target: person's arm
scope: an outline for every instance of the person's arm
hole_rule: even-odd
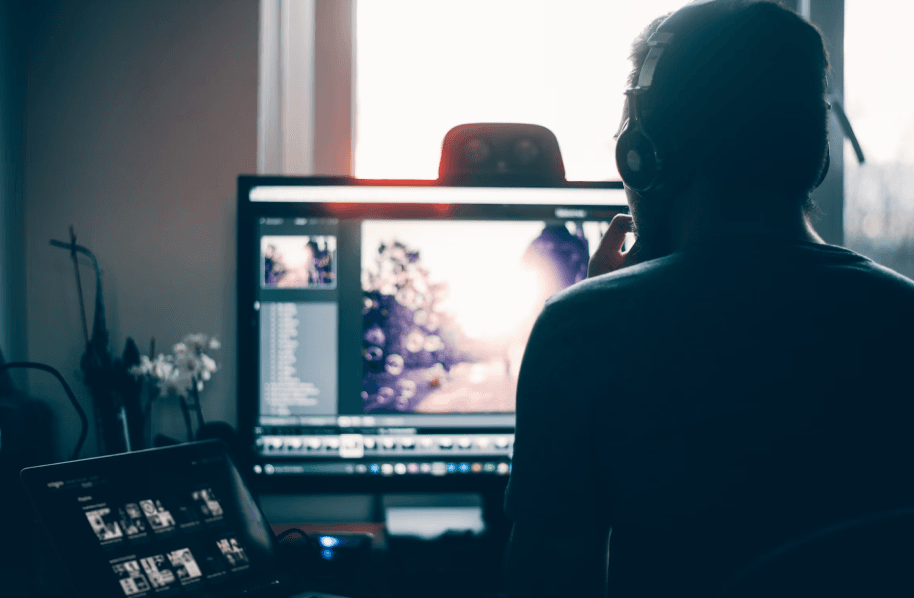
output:
[[[538,319],[528,342],[521,367],[517,393],[517,423],[511,476],[506,498],[507,514],[514,524],[506,562],[506,585],[512,598],[548,596],[604,597],[605,590],[610,505],[602,490],[604,476],[599,470],[595,437],[598,431],[591,416],[593,393],[586,391],[597,372],[590,364],[592,338],[581,338],[580,330],[586,326],[579,309],[550,301]]]
[[[506,499],[507,513],[514,523],[506,560],[506,586],[511,597],[606,596],[611,516],[611,503],[601,483],[607,473],[599,471],[595,435],[598,425],[590,416],[593,397],[588,384],[609,364],[594,364],[588,359],[594,352],[588,343],[587,325],[574,327],[584,315],[573,309],[557,309],[553,306],[545,308],[533,330],[524,355],[517,392],[517,432],[511,478]],[[614,218],[589,264],[588,277],[594,277],[638,263],[637,245],[630,251],[622,252],[626,233],[632,230],[632,216],[621,214]]]

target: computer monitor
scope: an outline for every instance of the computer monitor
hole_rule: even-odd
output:
[[[509,472],[513,443],[516,386],[523,353],[532,326],[548,296],[585,278],[588,260],[613,216],[627,210],[621,183],[571,183],[562,187],[440,186],[431,181],[373,181],[342,178],[240,176],[239,181],[238,234],[238,377],[240,433],[252,456],[251,473],[269,485],[307,480],[306,488],[340,488],[344,479],[350,488],[391,487],[382,480],[411,480],[414,488],[448,479],[468,488],[485,479],[504,481]]]

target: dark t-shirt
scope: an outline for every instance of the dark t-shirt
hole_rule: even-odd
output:
[[[550,531],[602,524],[613,526],[610,547],[610,596],[702,595],[764,551],[799,534],[859,514],[914,502],[911,465],[914,458],[913,401],[911,380],[914,334],[914,282],[841,247],[754,237],[714,242],[580,283],[549,299],[534,328],[521,367],[517,399],[517,433],[505,508],[513,521],[542,525],[546,550]]]

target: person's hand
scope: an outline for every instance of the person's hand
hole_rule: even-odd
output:
[[[626,214],[617,214],[611,221],[608,229],[602,238],[599,246],[589,261],[587,274],[589,278],[612,272],[631,265],[638,263],[639,246],[637,241],[628,251],[622,252],[626,234],[632,231],[633,225],[633,220],[631,216]]]

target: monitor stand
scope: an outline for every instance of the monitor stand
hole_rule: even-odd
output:
[[[379,504],[387,535],[391,537],[410,537],[425,540],[434,540],[446,535],[481,535],[487,531],[484,516],[483,500],[480,494],[389,494],[382,495]]]
[[[381,497],[385,526],[387,553],[393,577],[392,582],[398,596],[503,596],[503,568],[508,536],[507,520],[502,511],[503,493],[481,494],[386,495]]]

